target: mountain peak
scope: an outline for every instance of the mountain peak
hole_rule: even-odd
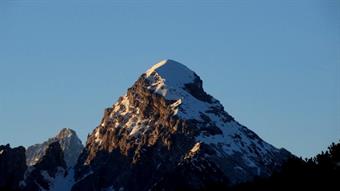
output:
[[[134,84],[111,108],[107,108],[100,123],[94,130],[87,140],[86,148],[79,158],[75,173],[77,181],[73,188],[74,191],[87,189],[89,181],[99,188],[106,188],[130,190],[161,190],[158,188],[169,188],[165,185],[177,185],[172,177],[184,177],[179,181],[186,182],[185,188],[202,189],[206,185],[214,185],[226,182],[223,177],[227,177],[232,185],[259,176],[268,176],[284,161],[288,154],[282,152],[264,141],[252,131],[243,126],[224,110],[223,104],[204,91],[201,78],[184,65],[172,60],[165,60],[158,63],[142,74]],[[133,184],[126,180],[135,180]],[[104,182],[97,183],[98,178]],[[175,188],[169,190],[179,190]]]
[[[154,73],[155,72],[160,74],[161,75],[167,75],[163,77],[165,77],[170,75],[171,74],[176,74],[177,77],[180,74],[186,73],[190,75],[195,72],[192,71],[184,65],[176,61],[169,59],[165,59],[167,60],[163,60],[155,64],[149,69],[148,69],[146,73],[147,77],[148,77]],[[181,72],[179,73],[174,73],[176,72]]]
[[[173,60],[167,59],[169,60],[164,60],[156,64],[146,71],[142,77],[144,77],[148,83],[147,89],[151,90],[152,92],[160,95],[164,97],[168,100],[178,100],[182,98],[190,91],[188,88],[190,85],[194,85],[198,89],[202,89],[202,82],[195,72],[194,72],[184,65],[180,63]]]
[[[59,138],[63,138],[67,137],[76,136],[76,132],[73,130],[69,128],[62,128],[64,129],[60,130],[56,137]]]
[[[199,76],[193,71],[184,65],[176,61],[168,59],[160,62],[151,67],[147,72],[142,75],[142,80],[145,82],[143,86],[149,91],[154,94],[160,95],[169,101],[174,102],[171,106],[174,114],[186,119],[201,118],[201,112],[205,112],[207,110],[212,110],[215,108],[222,108],[219,102],[212,97],[204,91],[203,87],[203,83]]]
[[[68,167],[70,167],[74,166],[76,162],[79,155],[83,148],[83,146],[75,131],[69,128],[62,128],[57,135],[40,144],[36,144],[29,147],[28,147],[26,151],[27,161],[28,166],[31,166],[35,164],[46,154],[46,150],[50,144],[57,141],[60,145],[64,153],[64,157],[65,161],[66,162]]]

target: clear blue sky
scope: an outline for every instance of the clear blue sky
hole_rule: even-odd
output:
[[[340,139],[340,0],[298,0],[276,1],[224,0],[166,1],[62,0],[0,0],[0,144],[10,143],[14,146],[38,143],[54,135],[60,129],[66,127],[75,129],[83,140],[99,123],[105,108],[110,106],[131,86],[138,76],[159,60],[168,58],[176,60],[186,65],[203,78],[205,90],[221,101],[227,111],[239,121],[257,133],[265,140],[278,147],[283,147],[300,156],[311,156],[319,152],[332,142]]]

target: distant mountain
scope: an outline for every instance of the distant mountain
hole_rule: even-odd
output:
[[[281,166],[284,161],[292,155],[284,149],[278,149],[267,143],[253,132],[239,123],[225,111],[221,103],[204,91],[202,81],[197,74],[178,62],[171,60],[165,60],[157,64],[141,75],[132,87],[111,107],[106,109],[100,124],[88,138],[85,150],[81,155],[75,168],[76,183],[73,187],[72,191],[117,190],[133,191],[160,190],[185,190],[224,189],[231,185],[250,180],[256,177],[266,177]]]
[[[30,147],[25,151],[25,147],[20,147],[11,149],[9,145],[4,146],[0,146],[0,190],[13,191],[19,190],[22,191],[70,191],[74,183],[74,172],[73,167],[76,163],[79,155],[83,150],[83,146],[81,142],[74,131],[70,129],[63,129],[54,137],[49,139],[43,143],[34,145]]]
[[[63,191],[57,188],[63,187],[68,178],[70,179],[68,175],[68,169],[65,162],[64,158],[63,151],[58,141],[56,141],[47,145],[47,147],[44,153],[35,164],[26,171],[24,180],[20,182],[21,189],[24,191],[42,191],[46,190],[53,191]],[[73,184],[73,179],[71,179],[70,183]]]
[[[71,129],[65,128],[64,128],[54,137],[49,139],[46,141],[40,144],[36,144],[31,146],[27,148],[26,153],[26,162],[28,166],[32,166],[36,164],[45,154],[46,150],[50,144],[57,141],[60,145],[63,152],[65,162],[68,167],[73,167],[76,163],[78,158],[84,147],[82,144],[75,131]]]

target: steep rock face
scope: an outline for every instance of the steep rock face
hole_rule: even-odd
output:
[[[9,144],[4,146],[2,144],[0,147],[0,190],[19,190],[19,183],[22,179],[23,181],[25,171],[27,167],[25,161],[25,149],[24,147],[10,148]]]
[[[43,143],[33,145],[27,148],[26,155],[26,161],[28,166],[32,166],[36,164],[44,155],[48,146],[52,143],[56,141],[58,141],[64,154],[64,159],[68,167],[73,167],[76,163],[78,158],[84,147],[83,146],[75,131],[71,129],[65,128],[64,128],[54,137],[49,139]]]
[[[33,191],[52,190],[56,186],[60,185],[54,185],[54,180],[59,176],[64,180],[67,175],[67,167],[64,158],[63,152],[60,145],[58,141],[56,141],[49,144],[43,156],[32,166],[26,171],[24,180],[21,184],[23,191]]]
[[[149,190],[203,190],[228,190],[229,179],[225,175],[218,166],[214,163],[207,159],[206,153],[211,153],[210,147],[203,146],[196,144],[193,150],[188,153],[177,165],[175,169],[163,175],[161,179],[153,184]],[[201,149],[199,151],[194,149]]]
[[[72,190],[94,190],[93,188],[106,188],[130,190],[157,190],[161,188],[165,190],[188,189],[203,189],[217,186],[221,188],[233,184],[251,179],[257,176],[268,176],[291,154],[283,149],[277,149],[265,142],[254,133],[234,120],[224,109],[220,102],[209,95],[203,89],[202,80],[193,72],[185,66],[172,60],[165,60],[152,67],[138,79],[132,87],[128,89],[127,94],[121,97],[113,107],[105,110],[104,116],[100,124],[88,138],[85,152],[83,152],[76,167],[76,183]]]

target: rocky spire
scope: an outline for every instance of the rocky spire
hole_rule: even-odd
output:
[[[56,141],[47,145],[44,155],[26,172],[24,180],[21,187],[23,191],[30,191],[51,190],[55,186],[54,183],[57,176],[62,176],[60,177],[65,178],[67,174],[67,167],[64,158],[63,151],[58,141]]]
[[[55,137],[49,139],[46,141],[40,144],[36,144],[31,146],[27,148],[26,154],[27,160],[26,158],[27,165],[31,166],[37,163],[44,155],[48,146],[52,143],[56,141],[58,141],[64,154],[64,159],[68,167],[72,167],[76,164],[78,157],[82,151],[83,150],[83,146],[75,131],[71,129],[67,128],[63,128]]]

